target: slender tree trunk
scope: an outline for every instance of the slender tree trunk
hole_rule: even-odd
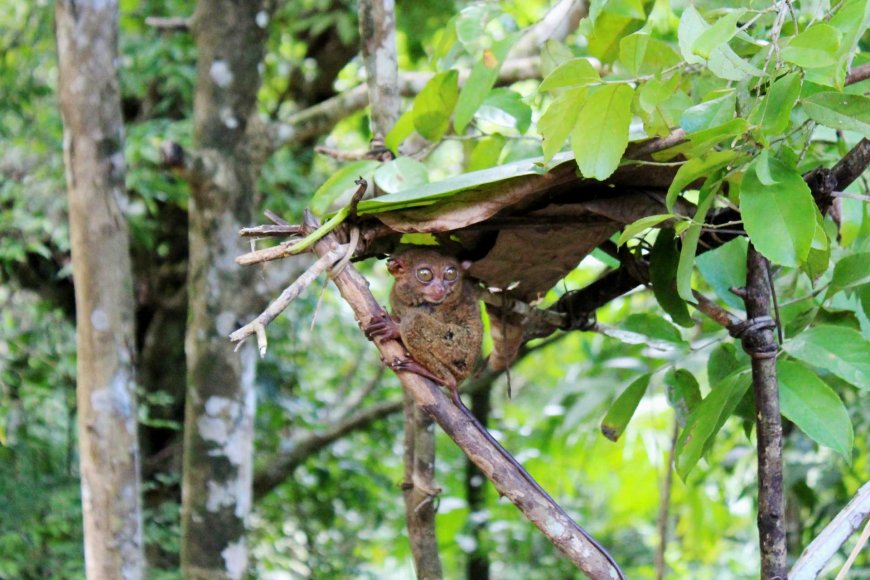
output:
[[[742,337],[744,349],[752,356],[752,373],[757,415],[758,481],[758,509],[757,524],[760,538],[761,560],[761,578],[768,580],[785,580],[787,572],[784,489],[783,490],[782,429],[776,368],[776,356],[777,348],[773,333],[774,324],[761,322],[769,319],[770,313],[771,288],[769,278],[769,263],[750,243],[747,259],[747,284],[741,293],[746,305],[747,319],[747,328]]]
[[[194,142],[204,161],[201,172],[190,176],[192,193],[189,205],[189,317],[186,339],[188,387],[185,411],[184,464],[182,490],[182,571],[186,579],[243,578],[248,566],[246,527],[251,506],[255,354],[253,345],[245,345],[237,354],[227,336],[253,312],[252,270],[239,269],[233,259],[243,252],[243,244],[236,239],[239,228],[251,223],[256,190],[255,181],[259,167],[252,160],[249,131],[260,83],[258,68],[262,58],[268,16],[259,0],[201,0],[197,5],[192,27],[198,50],[198,77],[194,108]]]
[[[56,5],[56,31],[58,40],[60,105],[64,123],[64,150],[69,201],[70,230],[76,301],[77,341],[77,396],[86,572],[88,578],[136,579],[144,577],[144,566],[136,395],[133,360],[134,336],[134,309],[127,223],[123,210],[126,205],[123,123],[116,66],[117,56],[118,1],[59,0]]]

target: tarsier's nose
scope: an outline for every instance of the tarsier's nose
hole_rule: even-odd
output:
[[[443,283],[437,282],[430,285],[430,293],[432,300],[439,302],[445,298],[447,293],[447,288]]]

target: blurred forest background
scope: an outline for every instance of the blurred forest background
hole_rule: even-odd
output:
[[[625,333],[570,332],[530,345],[512,368],[510,395],[504,374],[484,373],[471,381],[477,410],[486,414],[490,430],[558,502],[615,555],[631,578],[653,578],[662,528],[670,538],[663,556],[674,578],[757,578],[756,465],[750,408],[739,407],[687,479],[669,475],[677,426],[668,393],[684,387],[707,394],[723,360],[746,366],[747,357],[726,331],[698,314],[690,328],[679,328],[665,319],[652,292],[637,290],[597,311],[598,320]],[[82,578],[84,561],[77,436],[75,318],[53,2],[6,2],[0,21],[0,578]],[[257,364],[253,510],[249,522],[250,576],[265,578],[412,578],[402,502],[402,394],[398,381],[381,363],[333,286],[315,284],[269,327],[269,353]],[[192,15],[192,0],[121,0],[120,5],[120,71],[135,315],[145,547],[150,578],[176,578],[180,575],[182,448],[186,383],[185,334],[188,315],[189,182],[166,168],[160,149],[166,141],[192,148],[198,52],[186,21],[148,20]],[[364,83],[356,3],[349,0],[284,0],[271,4],[255,110],[264,122],[284,122],[296,130],[267,160],[257,176],[252,223],[267,209],[296,224],[315,191],[344,164],[313,151],[316,144],[344,150],[366,149],[372,136],[365,106],[346,104],[340,115],[321,120],[315,107]],[[552,545],[474,471],[452,440],[437,434],[438,538],[446,577],[456,579],[482,565],[493,578],[559,578],[577,573]],[[797,556],[870,477],[870,384],[850,384],[835,372],[820,372],[842,403],[855,434],[850,446],[832,450],[786,421],[784,458],[789,555]],[[485,36],[481,21],[521,30],[539,21],[553,6],[542,0],[482,3],[398,1],[396,9],[399,68],[404,73],[432,72],[451,49],[456,67],[469,69],[475,61],[474,34]],[[542,74],[508,80],[511,92],[498,95],[513,116],[499,113],[498,101],[477,117],[482,142],[448,135],[421,160],[430,180],[543,154],[536,124],[550,97],[537,91]],[[815,286],[796,270],[777,270],[785,326],[797,332],[811,322],[845,326],[865,341],[870,335],[866,270],[836,292],[824,293],[833,275],[827,261]],[[849,255],[859,271],[870,247],[866,172],[842,198],[838,236],[828,219],[831,265]],[[611,12],[631,23],[613,32],[615,38],[644,26],[674,47],[684,2],[609,2]],[[746,249],[737,242],[698,257],[694,285],[738,311],[742,304],[725,290],[740,272]],[[613,401],[637,378],[649,374],[649,386],[627,430],[615,444],[602,436],[599,424]],[[250,269],[259,309],[311,263],[305,255]],[[837,162],[861,135],[819,127],[807,143],[800,171]],[[591,282],[617,262],[598,250],[547,295],[544,304]],[[617,55],[590,44],[575,27],[561,40],[563,50],[613,63]],[[358,263],[382,304],[387,302],[389,280],[383,262]],[[832,10],[829,1],[794,2],[800,23]],[[681,106],[690,107],[718,85],[700,77]],[[240,255],[251,248],[231,230],[224,241]],[[856,578],[870,575],[867,550],[852,567]],[[721,2],[697,3],[715,14]],[[833,562],[841,566],[851,543]],[[662,497],[669,507],[660,525]]]

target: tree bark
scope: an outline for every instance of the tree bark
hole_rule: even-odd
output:
[[[118,60],[118,2],[113,0],[103,2],[59,0],[56,5],[56,30],[58,43],[60,104],[64,125],[64,151],[69,202],[70,231],[75,290],[77,333],[77,395],[86,574],[88,578],[144,578],[144,565],[136,394],[133,359],[134,337],[134,306],[128,228],[124,211],[126,204],[123,124],[116,64]]]
[[[776,356],[777,349],[773,333],[773,324],[763,325],[753,329],[753,322],[762,320],[770,315],[771,289],[769,279],[769,263],[750,243],[747,258],[747,286],[741,293],[746,306],[748,328],[741,335],[744,348],[752,358],[752,375],[756,407],[758,462],[758,505],[757,524],[760,538],[761,560],[761,578],[768,580],[785,580],[787,572],[784,494],[783,490],[782,431],[776,368]]]
[[[226,336],[254,311],[253,272],[237,269],[233,258],[244,250],[235,235],[242,226],[250,223],[256,194],[255,180],[259,167],[251,161],[251,126],[260,82],[258,67],[262,59],[268,15],[259,0],[200,0],[191,25],[198,50],[198,76],[194,107],[194,145],[207,160],[202,172],[190,174],[191,196],[189,203],[189,318],[186,336],[188,384],[185,412],[183,481],[182,486],[182,572],[186,579],[243,578],[248,566],[246,527],[252,501],[252,470],[255,352],[251,344],[236,353]]]
[[[395,35],[394,0],[359,0],[359,21],[362,52],[367,73],[367,81],[369,100],[371,111],[371,126],[373,136],[383,138],[394,125],[399,116],[401,102],[398,87],[398,70]]]

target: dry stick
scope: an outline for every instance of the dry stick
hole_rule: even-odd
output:
[[[757,523],[759,531],[761,555],[761,577],[768,580],[777,579],[785,580],[787,572],[785,518],[785,506],[783,490],[782,430],[776,369],[776,358],[777,348],[770,321],[771,288],[768,275],[769,263],[750,243],[747,258],[747,286],[736,293],[744,299],[747,315],[746,328],[741,337],[744,349],[752,359],[752,375],[756,406],[758,461],[758,508]]]
[[[512,501],[531,522],[558,548],[590,578],[601,579],[623,577],[601,547],[575,522],[564,511],[511,457],[471,416],[453,404],[437,385],[416,374],[399,370],[397,374],[403,386],[421,409],[433,418],[492,482],[500,494]],[[383,310],[369,290],[367,281],[350,265],[333,279],[341,295],[353,310],[362,328],[367,326]],[[390,340],[375,344],[385,361],[401,360],[407,356],[399,341]],[[337,244],[336,236],[330,232],[314,245],[317,255],[327,255]],[[313,216],[306,214],[306,226],[317,226]]]
[[[867,524],[843,567],[837,575],[835,580],[844,580],[855,560],[870,538],[870,520],[868,520]]]
[[[244,339],[253,334],[257,334],[258,347],[261,358],[265,356],[267,347],[265,332],[265,327],[273,320],[306,288],[321,274],[329,268],[347,252],[348,245],[339,245],[322,256],[289,286],[256,318],[251,322],[231,333],[229,337],[231,341],[241,343]]]

